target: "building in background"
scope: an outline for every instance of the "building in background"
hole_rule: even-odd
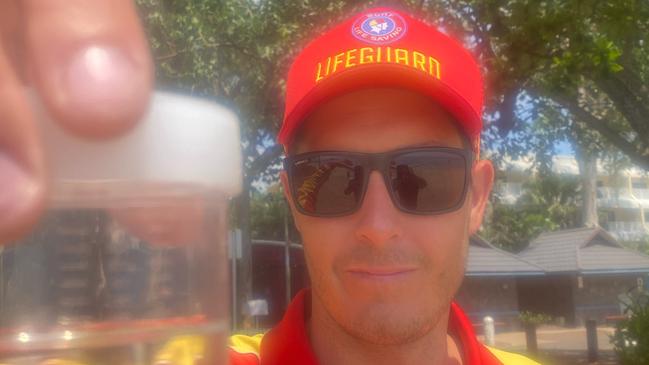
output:
[[[567,325],[583,325],[586,319],[594,319],[601,323],[623,314],[626,300],[634,290],[643,289],[649,272],[649,256],[625,248],[602,228],[579,228],[543,233],[518,255],[521,259],[534,263],[543,269],[546,275],[542,277],[519,277],[517,284],[519,309],[539,313],[545,313],[555,317],[563,317]]]
[[[514,328],[518,326],[519,304],[517,285],[517,280],[521,278],[543,278],[546,274],[542,268],[511,253],[498,249],[479,236],[471,236],[469,243],[469,248],[464,280],[455,298],[475,326],[480,327],[485,316],[493,317],[499,330]]]
[[[599,162],[597,180],[597,203],[602,228],[606,229],[610,234],[621,242],[640,241],[649,237],[649,172],[636,168],[628,168],[615,172],[611,171]],[[525,184],[533,178],[531,159],[522,159],[507,162],[507,168],[499,172],[495,188],[495,192],[499,197],[502,204],[516,205],[517,201],[525,192]],[[553,171],[560,175],[579,176],[579,169],[574,156],[554,156],[553,161]]]
[[[470,240],[464,280],[455,298],[464,309],[476,329],[480,330],[483,318],[490,315],[495,321],[498,331],[520,328],[519,315],[522,310],[547,314],[570,326],[583,324],[585,319],[592,318],[604,323],[623,314],[623,304],[629,292],[644,287],[649,277],[649,256],[625,248],[602,228],[582,228],[543,233],[518,255],[498,249],[480,237],[474,235]],[[266,301],[269,313],[254,319],[254,327],[270,328],[280,321],[289,299],[310,283],[301,245],[293,243],[287,246],[283,241],[253,240],[253,299]]]

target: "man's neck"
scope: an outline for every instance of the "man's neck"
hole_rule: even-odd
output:
[[[417,340],[404,344],[392,345],[371,344],[349,334],[335,322],[316,298],[312,298],[311,305],[311,317],[306,319],[307,332],[314,352],[320,364],[325,365],[340,364],[351,365],[370,364],[374,365],[391,364],[424,364],[447,365],[463,365],[460,347],[457,341],[447,333],[448,314],[441,318],[431,331]]]

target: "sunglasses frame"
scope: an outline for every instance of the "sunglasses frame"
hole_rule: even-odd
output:
[[[447,213],[457,210],[464,204],[471,179],[471,169],[473,161],[473,152],[468,148],[438,147],[414,147],[401,149],[380,153],[366,153],[342,151],[321,151],[309,152],[286,157],[283,162],[284,169],[288,176],[290,194],[294,201],[294,205],[300,213],[308,216],[326,218],[340,217],[353,214],[359,210],[363,203],[369,182],[369,176],[372,171],[379,171],[383,178],[384,182],[394,206],[402,212],[418,215],[438,215]],[[392,185],[389,176],[390,162],[399,156],[414,152],[433,152],[441,154],[451,154],[461,157],[465,164],[465,177],[460,200],[453,206],[445,209],[424,212],[408,209],[400,204],[396,191]],[[342,213],[328,214],[321,214],[306,211],[297,201],[297,187],[293,184],[294,172],[293,168],[297,162],[315,157],[327,157],[325,156],[339,157],[350,159],[363,168],[363,183],[361,196],[353,209]]]

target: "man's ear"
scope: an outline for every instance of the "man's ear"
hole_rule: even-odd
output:
[[[479,160],[474,163],[472,170],[471,188],[471,208],[470,215],[469,232],[471,235],[477,232],[482,223],[485,209],[492,189],[494,177],[494,169],[490,160]]]
[[[292,196],[290,193],[290,189],[288,180],[288,176],[285,170],[280,170],[280,179],[284,196],[288,203],[292,214],[294,218],[294,222],[298,232],[301,232],[300,223],[294,203]]]

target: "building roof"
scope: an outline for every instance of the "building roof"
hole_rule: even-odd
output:
[[[489,243],[479,236],[472,236],[470,239],[466,272],[466,276],[519,276],[540,275],[544,275],[544,270],[540,267],[532,263],[520,258],[515,255],[499,249]]]
[[[558,272],[575,272],[583,274],[649,272],[649,256],[625,248],[620,244],[609,234],[598,226],[594,228],[583,228],[563,230],[543,233],[530,243],[528,247],[519,253],[520,257],[538,265],[549,273]]]

